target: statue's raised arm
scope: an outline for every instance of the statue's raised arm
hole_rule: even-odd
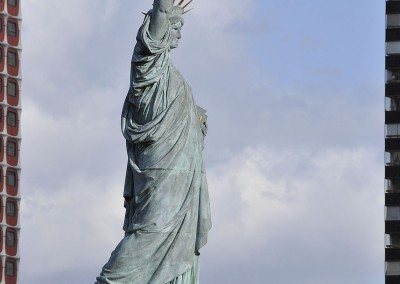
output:
[[[173,24],[181,19],[182,14],[189,12],[191,9],[184,11],[184,9],[194,0],[190,0],[188,3],[184,4],[184,0],[180,0],[178,4],[174,7],[175,0],[154,0],[152,12],[150,16],[150,21],[149,30],[151,37],[155,40],[160,40],[165,34],[167,30],[170,23]]]
[[[173,0],[154,0],[153,5],[153,10],[150,19],[150,23],[149,32],[153,39],[158,40],[162,38],[168,28],[170,15],[175,1]]]

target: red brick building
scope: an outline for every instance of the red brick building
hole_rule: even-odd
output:
[[[21,73],[20,68],[21,48],[20,35],[21,17],[20,0],[0,0],[0,110],[0,200],[0,284],[15,284],[18,282],[19,248],[18,244],[20,229],[19,216],[20,194],[19,186],[20,174],[20,143],[21,139],[20,132],[21,102],[20,103]]]

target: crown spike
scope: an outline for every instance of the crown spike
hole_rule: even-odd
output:
[[[185,9],[193,0],[190,0],[190,1],[181,8]]]
[[[181,6],[183,4],[184,0],[181,0],[178,4],[178,6]]]
[[[185,10],[183,14],[185,14],[189,12],[195,8],[192,8],[186,11]]]

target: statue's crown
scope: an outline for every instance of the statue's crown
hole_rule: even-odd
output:
[[[174,17],[182,17],[182,15],[187,13],[192,10],[193,10],[193,8],[186,10],[185,10],[188,6],[188,5],[192,3],[193,0],[190,0],[188,3],[184,4],[185,0],[181,0],[177,5],[173,6],[170,16],[171,18]],[[175,2],[175,0],[174,0],[174,4]]]
[[[182,18],[183,15],[193,10],[193,8],[186,10],[185,10],[188,6],[190,4],[194,1],[192,0],[185,4],[185,0],[180,0],[180,2],[176,5],[173,6],[171,11],[170,14],[170,19],[177,19]],[[150,13],[146,13],[142,12],[145,16],[149,14]],[[175,1],[177,0],[173,0],[175,5]],[[149,12],[151,12],[150,10]]]

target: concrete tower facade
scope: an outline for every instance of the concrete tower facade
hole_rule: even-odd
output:
[[[386,46],[385,67],[386,71],[385,94],[385,176],[385,244],[385,284],[400,284],[400,0],[386,0]]]
[[[20,30],[21,24],[21,17],[20,0],[0,0],[0,110],[0,224],[1,228],[0,233],[0,284],[16,284],[18,280],[19,254],[19,247],[18,243],[20,231],[19,215],[20,195],[19,185],[20,169],[20,144],[21,140],[20,131],[21,104],[20,100],[21,78],[20,64],[21,52]]]

